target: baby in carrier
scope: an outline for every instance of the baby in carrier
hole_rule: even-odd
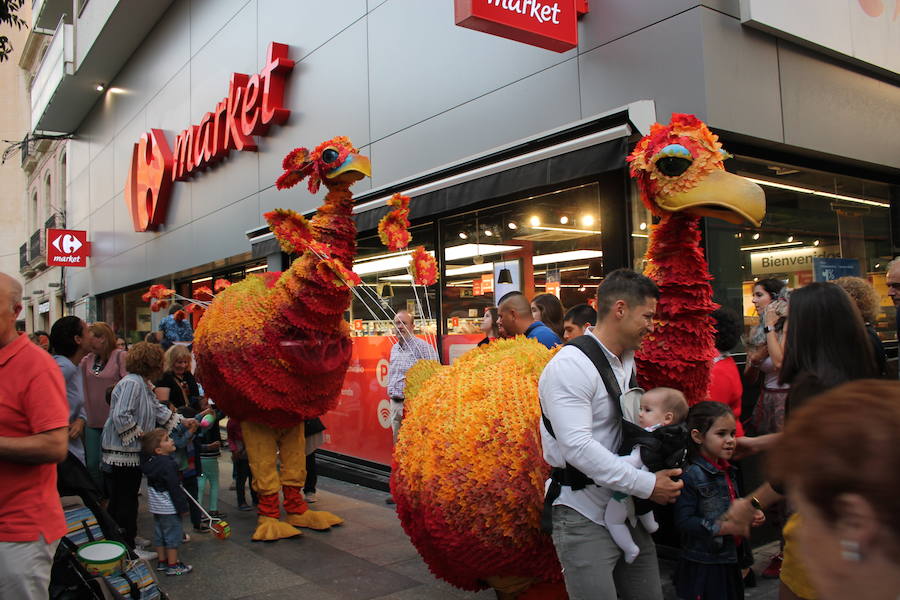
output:
[[[637,424],[623,420],[623,440],[619,453],[627,456],[625,460],[635,467],[654,472],[664,469],[681,467],[685,459],[688,435],[684,422],[689,410],[684,395],[674,388],[658,387],[642,394]],[[626,524],[628,517],[628,495],[615,491],[607,505],[604,518],[606,526],[616,544],[623,550],[626,562],[631,563],[638,557],[639,549],[633,540]],[[650,534],[658,529],[650,501],[635,499],[635,512],[638,519]]]

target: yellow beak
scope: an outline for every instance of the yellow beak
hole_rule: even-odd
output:
[[[661,209],[671,212],[687,211],[698,216],[718,218],[736,224],[742,224],[745,220],[758,227],[765,215],[765,194],[760,186],[742,177],[717,169],[709,174],[693,188],[685,192],[663,197],[657,196],[656,201]]]
[[[353,172],[361,175],[356,179],[360,179],[364,176],[371,177],[371,168],[370,159],[366,156],[355,154],[350,154],[340,166],[327,173],[326,177],[332,179],[349,172]]]

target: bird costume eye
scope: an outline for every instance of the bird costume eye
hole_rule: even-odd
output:
[[[336,149],[332,148],[328,148],[323,151],[321,156],[324,163],[329,164],[335,162],[339,157],[339,153]]]
[[[658,152],[652,159],[656,166],[657,170],[667,177],[676,177],[682,175],[691,165],[693,161],[693,157],[687,148],[679,144],[670,144]]]

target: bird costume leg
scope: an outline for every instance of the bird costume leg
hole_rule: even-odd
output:
[[[259,495],[257,528],[252,536],[252,541],[271,541],[303,535],[300,531],[291,525],[280,520],[279,494],[281,483],[276,463],[278,440],[282,431],[260,424],[244,421],[241,426],[253,479],[253,488]]]
[[[329,512],[310,510],[301,493],[306,477],[305,426],[302,422],[300,425],[285,431],[279,440],[279,446],[281,461],[281,481],[284,498],[284,507],[287,513],[286,521],[292,525],[318,530],[327,530],[332,526],[342,524],[344,520]]]

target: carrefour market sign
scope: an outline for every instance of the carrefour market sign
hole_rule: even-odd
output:
[[[457,25],[558,52],[564,52],[578,46],[577,18],[588,11],[587,0],[455,0],[455,20]]]
[[[165,221],[172,184],[176,181],[185,181],[196,173],[226,158],[231,150],[254,151],[258,149],[253,136],[266,135],[271,124],[284,124],[291,112],[283,106],[284,85],[287,77],[294,67],[294,61],[287,58],[289,49],[287,45],[272,42],[268,48],[266,63],[260,73],[251,76],[238,73],[232,74],[227,96],[211,111],[204,114],[198,125],[191,125],[177,135],[174,142],[174,153],[170,147],[162,130],[153,129],[143,134],[138,142],[134,144],[125,190],[125,200],[131,214],[135,231],[155,230]]]

